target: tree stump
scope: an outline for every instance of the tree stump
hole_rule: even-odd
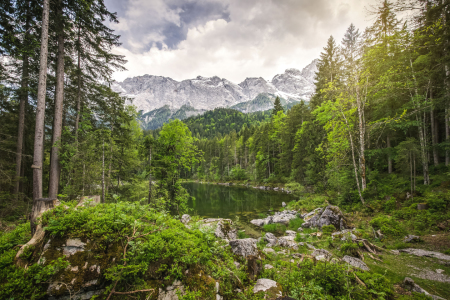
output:
[[[52,209],[61,203],[55,198],[39,198],[41,199],[36,199],[33,204],[31,215],[30,223],[31,227],[31,234],[34,235],[36,231],[36,227],[37,219],[42,216],[43,213],[48,210]]]

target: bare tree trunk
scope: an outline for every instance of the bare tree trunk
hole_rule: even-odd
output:
[[[23,146],[24,133],[25,111],[26,105],[28,101],[28,87],[29,65],[29,60],[27,52],[28,48],[28,32],[30,25],[30,17],[29,6],[30,4],[28,0],[26,3],[27,9],[26,15],[25,34],[24,45],[27,47],[23,55],[22,76],[20,96],[19,112],[18,135],[16,154],[16,166],[15,171],[16,177],[14,194],[17,201],[19,198],[19,193],[21,173],[22,162]]]
[[[58,51],[57,64],[56,77],[55,100],[55,112],[53,130],[53,142],[50,161],[49,193],[49,198],[57,198],[60,176],[60,172],[59,155],[62,132],[63,105],[64,95],[64,32],[62,20],[62,0],[60,0],[58,4],[58,24],[60,27],[58,35]]]
[[[346,118],[345,114],[342,111],[340,112],[344,120],[347,127],[349,138],[352,156],[352,160],[354,168],[355,178],[360,199],[363,205],[365,205],[365,202],[362,194],[358,176],[358,169],[355,158],[355,153],[353,140],[347,118]]]
[[[48,43],[49,11],[49,0],[43,0],[42,31],[41,38],[40,61],[40,65],[38,87],[36,114],[35,137],[34,141],[33,170],[33,209],[36,207],[38,199],[42,198],[42,166],[43,160],[44,138],[44,127],[45,111],[46,91],[47,69]],[[35,228],[33,223],[30,230],[34,233]]]
[[[432,148],[433,156],[433,161],[436,167],[439,163],[439,157],[437,149],[438,138],[437,133],[437,118],[435,118],[435,111],[433,103],[434,102],[433,97],[433,90],[434,89],[430,88],[430,101],[432,105],[432,107],[430,113],[431,134],[431,139],[433,150]]]
[[[85,163],[83,163],[83,171],[82,186],[82,196],[84,196],[85,192]]]
[[[361,188],[363,192],[366,188],[366,178],[365,155],[365,126],[364,109],[362,106],[361,97],[360,92],[359,85],[357,85],[356,90],[356,94],[357,106],[359,122],[360,156],[359,163],[360,161]]]
[[[149,204],[151,204],[152,194],[152,179],[151,170],[152,152],[152,148],[150,145],[149,154],[149,186],[148,203]]]
[[[450,140],[450,135],[449,118],[449,109],[447,108],[445,108],[445,126],[446,140],[447,144]],[[446,150],[446,152],[445,165],[448,166],[450,161],[450,159],[449,150]]]
[[[450,75],[450,69],[447,64],[446,66],[445,64],[446,79],[445,81],[447,100],[445,111],[445,124],[446,142],[449,143],[450,141],[450,128],[449,124],[450,116],[450,111],[449,107],[450,103],[449,104],[450,98],[450,79],[449,81]],[[446,161],[445,163],[447,167],[450,163],[450,152],[447,148],[446,153]]]
[[[77,147],[78,145],[78,133],[80,116],[81,104],[81,59],[80,50],[78,50],[77,57],[77,70],[78,74],[77,91],[77,111],[75,123],[75,136]],[[80,37],[80,28],[78,28],[78,43],[80,48],[81,48]]]
[[[410,158],[409,156],[410,164],[410,185],[411,195],[413,192],[413,163],[412,154],[411,150],[409,154]]]
[[[349,132],[349,136],[351,148],[353,165],[354,166],[355,180],[356,178],[357,187],[361,202],[362,202],[364,206],[365,203],[364,198],[363,198],[360,185],[358,176],[357,167],[355,159],[354,148],[353,140],[351,134],[350,130]]]
[[[391,174],[392,172],[392,158],[390,153],[388,153],[388,173]],[[388,134],[387,139],[387,147],[389,150],[390,152],[391,145],[390,141],[390,137]]]
[[[416,114],[416,119],[419,124],[420,124],[418,129],[419,133],[419,137],[421,148],[421,156],[423,168],[424,181],[424,185],[429,185],[429,179],[428,160],[426,150],[426,142],[424,134],[424,129],[425,131],[424,125],[421,119],[420,117],[419,119],[419,114]]]
[[[423,169],[424,179],[424,185],[429,185],[429,175],[428,160],[426,146],[426,135],[425,118],[423,121],[420,113],[416,113],[416,119],[419,125],[418,126],[419,138],[421,149],[421,156]],[[412,62],[410,57],[410,65],[413,79],[415,87],[415,96],[419,102],[418,96],[417,85]],[[416,104],[414,97],[411,93],[412,102],[416,108],[420,108],[420,103]]]
[[[102,203],[105,203],[105,154],[104,145],[104,141],[103,139],[102,156]]]

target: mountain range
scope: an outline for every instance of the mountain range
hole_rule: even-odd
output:
[[[275,97],[279,96],[283,105],[290,106],[301,100],[308,101],[314,91],[314,77],[317,70],[317,60],[314,60],[302,70],[294,69],[288,69],[282,74],[275,75],[271,80],[266,80],[261,77],[246,78],[243,82],[236,84],[224,78],[199,76],[193,79],[177,81],[169,77],[150,75],[138,76],[126,79],[122,82],[114,82],[112,86],[113,90],[130,99],[130,104],[135,105],[140,113],[140,119],[145,129],[154,129],[159,127],[169,119],[179,118],[181,119],[200,114],[218,107],[226,107],[235,109],[245,113],[272,109]]]

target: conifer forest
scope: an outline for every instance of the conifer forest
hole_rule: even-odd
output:
[[[127,57],[113,51],[123,43],[115,29],[121,18],[102,0],[0,0],[0,299],[161,299],[450,299],[450,0],[378,0],[366,8],[371,25],[361,29],[350,23],[340,40],[330,35],[318,56],[312,98],[291,103],[276,94],[271,109],[245,113],[229,107],[220,107],[185,118],[156,119],[161,128],[146,130],[134,100],[114,89],[114,74],[126,70]],[[223,204],[232,207],[229,215],[201,215],[198,208],[221,210]]]

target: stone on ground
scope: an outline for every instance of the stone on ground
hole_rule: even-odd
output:
[[[185,224],[189,223],[190,219],[191,219],[190,215],[186,214],[184,214],[183,216],[182,214],[181,221],[184,225]]]
[[[436,300],[445,299],[438,296],[432,295],[415,283],[411,278],[407,277],[406,276],[402,284],[404,289],[408,290],[409,291],[423,294],[427,296],[431,297]]]
[[[261,292],[265,294],[265,299],[275,299],[282,296],[282,290],[281,285],[277,283],[277,282],[270,279],[266,279],[262,278],[264,279],[258,279],[253,289],[254,294]]]
[[[314,210],[309,213],[302,215],[305,221],[302,225],[302,227],[307,228],[314,227],[321,228],[326,225],[334,225],[335,229],[343,230],[347,228],[346,221],[343,214],[340,209],[336,206],[329,205],[325,208],[318,208]]]
[[[399,250],[401,252],[410,254],[421,257],[428,257],[435,258],[443,260],[450,261],[450,255],[448,255],[438,252],[424,250],[420,249],[411,248],[408,248]]]
[[[246,239],[238,239],[230,241],[229,244],[231,247],[234,254],[241,256],[246,257],[251,255],[254,256],[258,255],[257,244],[256,246],[257,239],[248,238]]]
[[[346,255],[346,256],[343,257],[342,260],[347,263],[354,267],[358,268],[365,271],[369,271],[369,269],[367,265],[361,260],[357,258]]]
[[[420,242],[420,240],[421,240],[419,236],[411,235],[409,235],[404,238],[404,242],[409,243]]]

